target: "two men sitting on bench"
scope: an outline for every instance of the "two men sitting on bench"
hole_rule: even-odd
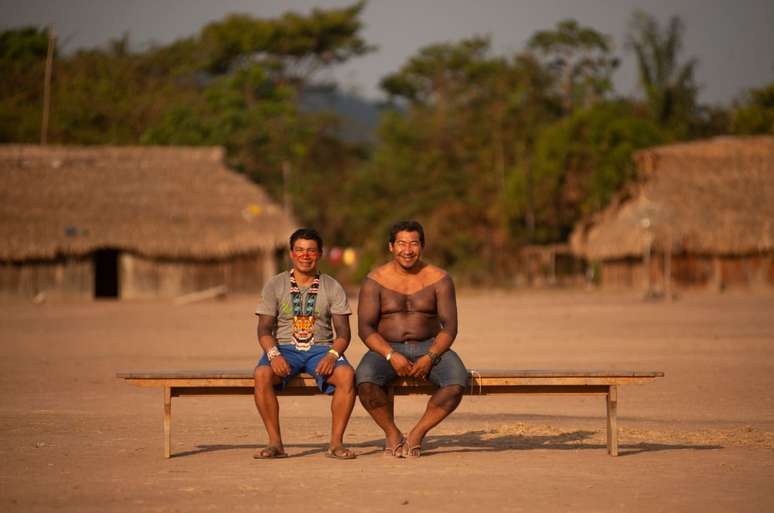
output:
[[[359,335],[369,349],[357,369],[358,392],[363,405],[385,434],[385,453],[398,457],[419,457],[424,436],[459,406],[467,381],[467,372],[460,358],[450,349],[457,332],[457,314],[454,283],[446,272],[421,260],[425,242],[423,228],[418,222],[404,221],[394,225],[390,231],[389,246],[393,259],[370,273],[362,285],[358,302]],[[290,255],[293,268],[272,278],[263,289],[262,302],[257,309],[259,342],[265,353],[255,369],[255,401],[269,436],[269,444],[255,454],[255,458],[274,458],[287,456],[283,448],[279,424],[279,407],[274,388],[284,386],[291,377],[303,371],[314,376],[321,390],[333,395],[331,440],[327,456],[351,460],[356,454],[343,446],[343,435],[354,404],[354,372],[343,354],[350,342],[349,316],[351,312],[343,288],[331,277],[316,270],[323,244],[319,235],[312,229],[300,229],[290,237]],[[425,412],[405,438],[394,422],[393,404],[384,389],[397,375],[427,379],[439,387],[430,398]]]

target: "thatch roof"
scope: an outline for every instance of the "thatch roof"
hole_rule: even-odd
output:
[[[156,258],[215,259],[283,246],[294,224],[259,186],[224,166],[222,149],[215,147],[78,147],[15,145],[0,145],[0,261],[18,261],[28,259],[49,259],[61,255],[84,255],[98,248],[114,248]]]
[[[642,255],[649,243],[659,252],[671,246],[672,252],[708,255],[744,255],[774,251],[774,136],[742,138],[723,137],[694,142],[650,148],[636,153],[634,159],[640,172],[638,181],[627,189],[602,212],[577,226],[570,240],[573,252],[592,260],[600,260]]]

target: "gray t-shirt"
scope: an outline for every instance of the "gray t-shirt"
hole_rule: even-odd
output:
[[[262,300],[256,308],[256,314],[273,316],[277,318],[274,336],[280,344],[292,344],[292,327],[293,311],[290,293],[290,275],[288,270],[271,278],[265,285],[262,292]],[[314,337],[315,343],[331,343],[334,337],[331,319],[332,314],[343,315],[348,315],[352,313],[347,296],[342,286],[331,276],[320,273],[320,286],[315,305],[315,314]],[[305,304],[309,287],[300,287],[302,305]]]

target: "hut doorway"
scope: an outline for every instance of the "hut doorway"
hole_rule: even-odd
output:
[[[93,252],[94,286],[94,298],[119,298],[119,274],[118,270],[119,256],[119,251],[114,249],[103,249]]]

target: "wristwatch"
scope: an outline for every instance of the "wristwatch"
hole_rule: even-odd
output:
[[[430,358],[433,365],[437,364],[440,361],[441,355],[433,352],[434,351],[427,351],[426,355]]]
[[[394,353],[394,350],[391,350],[385,357],[386,360],[389,361],[390,361],[391,358],[393,353]]]

